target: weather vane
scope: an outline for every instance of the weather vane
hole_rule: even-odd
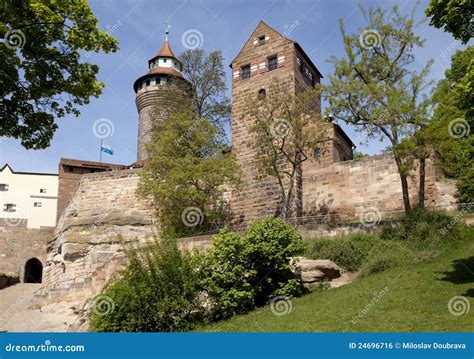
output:
[[[167,23],[164,23],[166,29],[165,32],[165,39],[168,43],[168,36],[170,31],[169,31],[171,27],[172,26]]]

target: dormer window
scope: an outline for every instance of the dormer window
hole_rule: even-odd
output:
[[[264,34],[262,37],[261,35],[258,39],[258,45],[262,45],[266,43],[266,38]]]
[[[276,55],[271,57],[270,56],[267,60],[268,64],[268,70],[270,71],[276,69],[278,66],[278,59]]]
[[[251,73],[250,68],[250,64],[246,65],[241,67],[241,78],[244,79],[249,78]]]

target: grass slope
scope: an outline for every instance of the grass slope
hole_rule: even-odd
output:
[[[291,300],[292,310],[287,314],[280,316],[273,314],[268,305],[245,315],[236,316],[226,321],[203,327],[197,330],[213,332],[230,331],[270,332],[275,331],[448,331],[474,331],[474,239],[470,240],[453,244],[435,258],[402,267],[393,268],[383,272],[360,278],[354,283],[335,289],[319,291]],[[459,316],[452,315],[448,309],[448,302],[454,296],[464,296],[469,300],[471,308],[469,312]]]

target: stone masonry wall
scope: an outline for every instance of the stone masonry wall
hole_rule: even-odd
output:
[[[100,290],[115,270],[125,263],[124,244],[144,243],[154,230],[154,222],[151,210],[144,199],[137,197],[136,192],[139,179],[139,169],[132,169],[83,175],[76,191],[58,222],[54,236],[48,243],[48,254],[44,274],[42,295],[50,300],[75,299],[84,299]]]
[[[356,217],[369,210],[376,210],[382,215],[403,210],[403,203],[401,186],[396,164],[391,153],[355,160],[339,162],[324,166],[309,165],[304,167],[303,176],[303,194],[304,216],[312,216],[334,214],[342,220]],[[426,167],[425,203],[426,207],[441,207],[454,210],[456,202],[455,194],[456,190],[455,184],[451,181],[438,182],[434,165],[429,161]],[[418,198],[418,178],[416,170],[409,182],[410,197],[412,205],[416,205]]]
[[[30,258],[38,258],[44,266],[46,262],[47,248],[47,242],[53,238],[54,227],[42,227],[38,229],[31,229],[27,228],[27,223],[25,219],[11,220],[0,219],[0,272],[10,272],[20,276],[20,280],[23,281],[23,272],[25,264]]]

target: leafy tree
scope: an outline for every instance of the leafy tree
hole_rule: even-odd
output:
[[[227,204],[224,198],[226,191],[238,184],[237,169],[233,154],[229,151],[226,138],[222,134],[220,119],[222,104],[226,102],[223,72],[213,73],[209,68],[219,69],[222,58],[218,52],[207,56],[200,49],[186,52],[183,72],[192,78],[191,89],[178,87],[170,88],[155,111],[162,111],[163,101],[170,104],[171,111],[167,121],[156,123],[152,135],[152,141],[147,149],[149,158],[143,170],[139,190],[142,195],[152,198],[154,206],[158,212],[162,229],[168,236],[195,234],[214,229],[224,220],[227,213]]]
[[[431,61],[419,72],[410,69],[414,59],[413,49],[417,46],[422,46],[424,41],[414,33],[414,14],[409,17],[401,14],[396,5],[390,11],[378,8],[362,9],[368,24],[361,33],[349,35],[345,32],[344,22],[339,21],[345,49],[345,57],[339,59],[334,57],[330,60],[335,66],[334,74],[329,77],[330,84],[324,87],[324,95],[329,102],[328,111],[334,118],[355,125],[358,130],[366,133],[369,138],[387,138],[390,143],[389,149],[395,150],[403,138],[413,133],[415,127],[426,119],[429,100],[424,94],[430,83],[426,79]],[[400,177],[405,211],[409,211],[411,207],[409,195],[405,160],[399,152],[395,151],[393,153]]]
[[[221,51],[215,51],[208,54],[202,49],[185,50],[179,57],[183,64],[183,75],[190,83],[194,91],[193,102],[198,117],[206,117],[214,123],[219,125],[220,130],[224,130],[224,126],[229,123],[231,110],[230,101],[224,92],[228,89],[225,84],[225,71],[223,65],[223,59]]]
[[[473,37],[474,31],[474,2],[471,0],[432,0],[425,12],[428,17],[431,17],[430,25],[434,26],[437,28],[444,28],[444,31],[451,33],[455,39],[461,40],[465,44]]]
[[[426,163],[426,162],[431,156],[433,152],[433,143],[430,137],[430,133],[427,128],[428,124],[424,123],[419,123],[419,129],[410,136],[403,138],[398,145],[394,148],[394,152],[399,156],[404,159],[403,164],[402,171],[408,176],[410,172],[418,167],[419,172],[418,195],[418,207],[424,208],[425,198]]]
[[[0,24],[0,84],[0,114],[2,119],[0,125],[0,135],[20,139],[23,146],[29,149],[42,149],[48,147],[58,126],[55,122],[55,118],[60,118],[68,114],[79,115],[79,106],[89,103],[90,98],[99,96],[104,84],[97,81],[98,66],[87,62],[81,62],[81,50],[92,52],[115,52],[118,48],[116,40],[98,28],[96,18],[85,0],[32,0],[30,1],[2,1],[2,20]]]
[[[474,46],[470,46],[465,50],[456,52],[452,57],[451,67],[445,73],[445,78],[439,82],[433,96],[436,106],[431,123],[427,130],[432,141],[436,157],[436,162],[446,176],[457,180],[459,202],[470,203],[474,201],[474,135],[471,131],[474,127],[474,110],[472,106],[474,102]]]
[[[295,198],[296,186],[302,163],[308,159],[311,153],[315,148],[324,146],[324,141],[328,139],[328,124],[322,119],[318,106],[319,90],[311,88],[303,91],[296,96],[288,96],[287,84],[274,80],[267,89],[268,95],[264,99],[261,95],[249,96],[246,100],[246,106],[250,115],[254,121],[251,131],[254,135],[249,144],[258,152],[256,165],[262,175],[276,177],[279,185],[281,206],[280,217],[285,219],[290,215]]]
[[[180,111],[171,113],[167,121],[157,124],[153,133],[152,141],[148,148],[149,157],[141,174],[140,193],[153,199],[153,205],[157,209],[162,228],[167,235],[182,235],[193,234],[213,229],[224,219],[227,210],[224,194],[227,189],[238,182],[236,176],[237,166],[226,144],[219,135],[219,130],[215,124],[206,117],[198,117],[189,105],[187,109],[183,103]]]

